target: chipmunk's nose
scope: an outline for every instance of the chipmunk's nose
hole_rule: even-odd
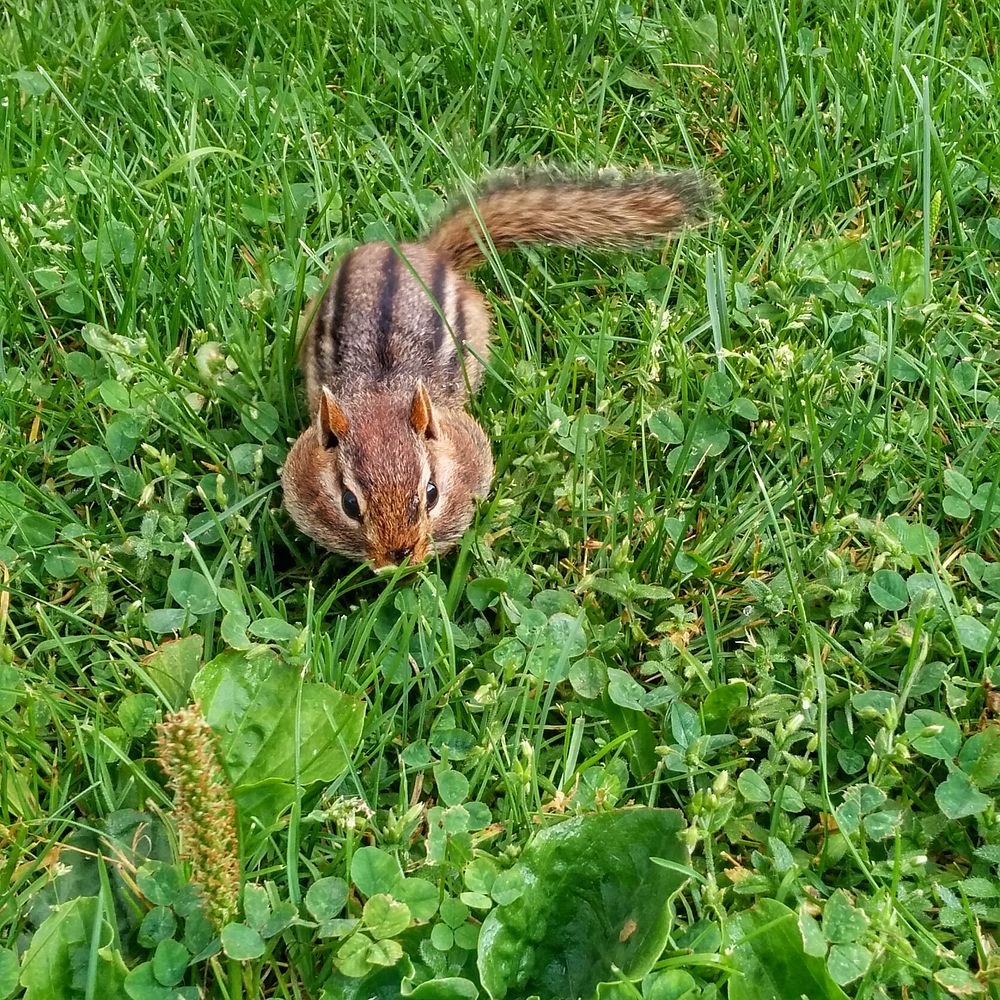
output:
[[[413,546],[402,548],[396,548],[388,550],[387,554],[387,558],[390,563],[398,565],[405,559],[413,554],[414,548]]]

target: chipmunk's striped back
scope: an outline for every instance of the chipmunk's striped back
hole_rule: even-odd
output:
[[[448,258],[421,243],[393,246],[383,242],[358,246],[343,259],[317,309],[308,343],[306,371],[317,386],[326,385],[336,393],[387,387],[412,390],[418,380],[423,382],[434,399],[446,405],[462,406],[468,395],[467,377],[475,387],[482,369],[478,359],[488,351],[489,313],[481,293],[450,265]]]

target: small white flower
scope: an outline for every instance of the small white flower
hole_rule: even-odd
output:
[[[0,219],[0,237],[12,247],[17,247],[19,242],[17,235],[5,220]]]
[[[783,344],[778,347],[774,353],[774,362],[776,366],[782,369],[787,369],[791,367],[794,362],[794,354],[791,348],[787,344]]]

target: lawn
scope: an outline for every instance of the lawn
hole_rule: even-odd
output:
[[[224,998],[601,998],[605,1000],[1000,997],[1000,291],[998,8],[991,4],[829,0],[825,5],[436,0],[367,4],[349,0],[7,0],[0,24],[0,1000]],[[314,547],[283,512],[277,471],[306,417],[296,359],[298,319],[338,256],[360,240],[413,238],[492,169],[537,162],[580,168],[697,168],[720,185],[716,219],[661,248],[614,253],[533,248],[495,259],[476,274],[496,313],[496,349],[473,410],[495,446],[497,482],[457,552],[410,574],[379,576]]]

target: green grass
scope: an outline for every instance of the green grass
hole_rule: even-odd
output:
[[[0,946],[55,969],[26,975],[27,996],[173,996],[167,985],[201,986],[208,997],[349,997],[372,953],[348,959],[355,934],[316,921],[357,915],[392,880],[366,869],[373,857],[434,885],[440,909],[403,930],[369,916],[406,957],[356,995],[400,995],[400,976],[475,981],[475,930],[499,895],[482,872],[509,868],[538,827],[569,815],[631,804],[680,809],[692,874],[648,981],[613,996],[744,997],[770,959],[747,945],[727,950],[775,900],[801,915],[790,941],[856,998],[1000,995],[1000,16],[990,4],[10,2],[0,11]],[[694,166],[717,177],[722,192],[717,222],[655,253],[522,252],[482,271],[498,321],[486,387],[472,407],[494,443],[498,477],[491,496],[457,554],[407,580],[378,579],[312,547],[280,506],[276,470],[305,417],[294,353],[300,311],[348,246],[384,234],[416,236],[453,194],[493,168],[544,159],[575,166]],[[283,792],[238,790],[244,883],[268,887],[271,911],[302,921],[264,927],[262,889],[243,896],[243,919],[266,940],[242,966],[243,945],[230,936],[223,954],[180,890],[169,887],[177,840],[152,726],[192,689],[231,723],[240,707],[213,688],[272,666],[274,681],[242,720],[283,725],[274,738],[295,756]],[[365,713],[357,739],[325,752],[313,777],[311,705]],[[13,958],[0,949],[0,996],[20,995]]]

